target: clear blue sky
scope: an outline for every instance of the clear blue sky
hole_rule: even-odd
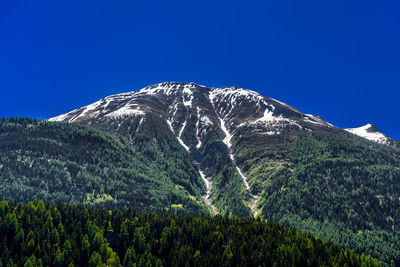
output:
[[[306,113],[315,114],[340,127],[354,127],[369,123],[373,123],[390,136],[400,139],[399,107],[400,93],[400,2],[396,0],[380,1],[284,1],[193,1],[187,0],[147,1],[35,1],[1,0],[0,5],[0,116],[24,116],[44,119],[90,103],[108,95],[138,89],[148,85],[164,81],[190,81],[210,86],[234,85],[254,90],[287,103]]]

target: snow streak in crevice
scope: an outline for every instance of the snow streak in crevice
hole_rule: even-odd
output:
[[[225,124],[224,120],[222,118],[218,118],[220,119],[221,128],[225,134],[225,138],[223,140],[224,144],[225,143],[229,150],[229,155],[233,163],[242,179],[246,189],[249,190],[250,188],[249,183],[248,185],[247,179],[240,169],[235,163],[234,155],[233,154],[231,148],[231,139],[232,137],[226,127]]]
[[[217,212],[216,208],[212,205],[210,197],[211,197],[212,183],[206,176],[203,171],[200,170],[200,166],[198,163],[199,172],[201,177],[206,185],[206,194],[204,197],[205,202],[209,208],[213,215],[215,215]]]
[[[188,152],[190,151],[189,147],[185,144],[181,138],[181,135],[186,124],[186,120],[180,131],[178,136],[176,136],[174,131],[173,128],[172,123],[171,121],[167,119],[167,122],[172,132],[176,137],[179,142],[186,151]]]
[[[243,173],[240,168],[236,165],[234,157],[231,146],[232,146],[231,142],[232,136],[226,127],[225,122],[220,116],[217,111],[215,107],[214,100],[215,96],[212,91],[209,96],[209,99],[217,116],[220,121],[220,126],[225,135],[225,137],[223,141],[228,148],[230,158],[237,171],[241,177],[246,190],[248,190],[251,197],[251,199],[248,204],[249,208],[252,210],[254,218],[255,217],[256,217],[259,211],[257,209],[257,204],[259,197],[250,193],[250,187],[248,183],[247,178]],[[228,115],[230,111],[224,117],[225,119],[227,115]],[[231,110],[233,107],[232,105]]]
[[[139,123],[135,132],[136,134],[138,132],[141,126],[144,121],[144,117],[141,117]]]
[[[178,136],[178,138],[177,136],[178,140],[185,149],[189,152],[190,149],[189,148],[183,141],[181,138],[183,132],[186,126],[186,120],[185,120],[182,126]]]
[[[211,200],[212,182],[206,177],[204,173],[200,168],[200,164],[197,163],[199,173],[204,182],[206,186],[206,193],[204,196],[204,200],[206,204],[209,208],[214,216],[217,212],[216,208],[211,204]],[[179,132],[178,136],[176,136],[172,126],[172,122],[171,121],[167,119],[167,124],[169,125],[170,129],[184,149],[190,154],[190,150],[188,146],[185,144],[181,138],[183,132],[186,126],[186,119],[182,126]]]
[[[198,106],[197,109],[197,114],[196,131],[196,136],[197,142],[196,149],[199,149],[201,146],[202,145],[199,134],[200,118],[200,110]]]

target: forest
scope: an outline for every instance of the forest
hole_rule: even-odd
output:
[[[275,223],[268,223],[260,219],[216,216],[188,216],[160,213],[148,213],[140,214],[131,210],[121,211],[117,209],[111,210],[92,207],[86,208],[82,205],[69,205],[52,202],[46,204],[42,201],[34,200],[25,204],[5,201],[0,201],[0,248],[1,253],[0,266],[152,266],[381,266],[380,262],[368,255],[355,253],[354,250],[345,250],[330,242],[326,242],[292,228],[288,228]]]
[[[178,209],[181,214],[211,214],[204,202],[205,185],[200,177],[197,166],[167,127],[154,115],[133,134],[128,131],[129,126],[138,124],[138,120],[129,121],[129,125],[120,124],[118,133],[96,125],[97,128],[77,123],[50,122],[25,118],[0,118],[0,177],[3,182],[0,186],[0,195],[2,200],[28,201],[37,198],[46,201],[54,200],[69,203],[80,203],[103,206],[110,209],[115,208],[125,209],[134,204],[136,210],[145,212],[154,211],[166,211],[166,209]],[[208,175],[213,178],[212,200],[221,215],[251,216],[250,210],[244,201],[242,193],[244,187],[241,179],[229,158],[228,150],[215,132],[211,132],[201,153],[204,157],[199,163]],[[112,129],[118,126],[107,126]]]
[[[40,199],[47,203],[53,200],[57,203],[74,204],[80,203],[87,207],[103,207],[108,210],[133,208],[140,213],[156,212],[183,215],[210,215],[210,211],[203,201],[205,186],[199,175],[196,161],[213,182],[211,200],[220,215],[246,217],[252,216],[246,202],[246,192],[241,179],[229,158],[228,150],[221,140],[221,133],[212,131],[197,155],[192,159],[165,125],[155,119],[143,124],[137,133],[107,131],[82,124],[54,123],[24,118],[0,118],[0,200],[27,202],[35,198]],[[232,139],[236,162],[248,178],[253,194],[261,197],[257,206],[260,218],[309,233],[325,241],[330,241],[347,250],[354,249],[356,253],[368,255],[388,264],[400,265],[400,231],[397,226],[400,216],[400,150],[368,141],[340,131],[284,132],[279,135],[269,136],[256,134],[243,128]],[[127,121],[133,125],[137,121]]]
[[[115,208],[125,209],[134,204],[136,211],[164,211],[171,208],[179,208],[180,212],[187,214],[210,213],[201,198],[205,191],[205,186],[199,175],[196,167],[177,142],[173,142],[173,136],[164,135],[154,139],[147,131],[137,134],[135,139],[131,140],[123,136],[117,136],[82,124],[53,123],[25,118],[0,118],[0,195],[2,200],[28,201],[36,198],[48,201],[71,203],[83,203],[89,205],[100,205],[110,209]]]
[[[315,130],[311,132],[300,132],[293,136],[263,137],[255,136],[250,133],[242,133],[244,137],[240,140],[236,140],[239,162],[247,174],[255,194],[261,195],[259,206],[262,218],[311,233],[325,240],[329,240],[348,249],[354,248],[357,252],[369,254],[386,262],[394,261],[396,265],[400,264],[400,230],[397,226],[400,219],[400,150],[360,138],[344,132],[334,132]],[[245,143],[250,138],[252,143]],[[271,138],[266,140],[260,138]]]

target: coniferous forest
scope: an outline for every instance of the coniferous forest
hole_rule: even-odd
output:
[[[292,233],[315,240],[321,238],[318,244],[324,248],[335,247],[338,251],[325,258],[323,250],[303,251],[299,243],[288,252],[286,248],[267,253],[271,238],[262,236],[260,246],[248,243],[259,239],[252,229],[243,224],[253,225],[259,223],[251,219],[235,219],[231,217],[250,217],[249,209],[241,191],[243,187],[241,179],[227,160],[227,151],[222,141],[213,136],[204,144],[203,153],[207,155],[202,163],[210,173],[215,174],[211,199],[219,214],[230,217],[200,217],[212,214],[203,199],[206,189],[195,164],[167,128],[155,120],[143,125],[132,139],[128,135],[100,129],[83,124],[51,122],[21,118],[2,118],[0,122],[0,200],[8,200],[16,209],[25,207],[21,203],[27,203],[36,198],[48,203],[55,201],[61,214],[66,214],[65,210],[78,209],[87,214],[87,219],[94,223],[95,214],[107,214],[113,218],[115,214],[124,214],[151,223],[154,218],[169,221],[161,228],[170,227],[172,218],[179,227],[185,227],[198,219],[219,227],[222,234],[232,224],[238,223],[236,230],[242,236],[223,240],[208,253],[187,237],[174,236],[169,246],[178,246],[169,256],[160,256],[158,245],[149,241],[154,265],[159,258],[162,265],[195,265],[192,257],[199,250],[202,265],[220,265],[228,241],[232,240],[230,247],[239,246],[232,251],[232,265],[254,265],[260,263],[284,265],[290,263],[284,261],[296,254],[295,265],[301,265],[309,259],[312,265],[342,265],[353,249],[354,262],[360,263],[368,254],[385,264],[399,265],[399,231],[396,225],[400,212],[399,199],[395,197],[399,189],[400,150],[385,146],[343,133],[332,133],[315,130],[311,133],[299,133],[294,137],[283,132],[280,137],[256,136],[250,132],[241,132],[241,139],[232,139],[234,150],[238,151],[237,162],[247,174],[254,193],[261,197],[258,203],[259,217],[272,223],[265,226],[278,231],[278,235]],[[122,247],[118,232],[123,223],[111,224],[111,232],[105,221],[97,218],[95,225],[104,231],[104,239],[123,265],[130,244]],[[12,259],[16,263],[22,266],[31,255],[16,253],[14,249],[22,249],[24,245],[13,247],[15,233],[3,242],[3,246]],[[48,258],[57,253],[44,244],[44,239],[33,239],[40,252],[34,254],[37,260],[42,257],[42,264],[53,266],[55,258]],[[135,250],[134,263],[147,262],[142,256],[146,250]],[[87,229],[86,222],[81,221],[72,227],[79,227],[83,234]],[[212,247],[215,237],[209,233],[205,247]],[[27,230],[23,228],[24,238],[31,231],[35,234],[44,230]],[[73,260],[66,263],[79,264],[78,258],[70,256]],[[175,252],[183,257],[174,263]],[[294,243],[291,236],[283,246]],[[8,263],[10,257],[1,259],[3,265]],[[75,247],[80,246],[82,241],[75,239]],[[130,209],[135,210],[132,216],[125,212]],[[65,240],[57,247],[63,251]],[[76,215],[67,215],[66,222]],[[266,138],[282,138],[278,140],[263,140]],[[114,212],[109,215],[108,210],[120,209]],[[3,223],[6,219],[5,214],[0,217]],[[94,255],[92,250],[86,262]],[[154,211],[158,214],[142,215]],[[335,258],[343,252],[343,258]],[[16,221],[25,216],[25,211]],[[30,240],[24,240],[26,246]]]
[[[304,234],[292,228],[287,228],[275,223],[267,223],[259,219],[215,216],[185,216],[155,213],[141,214],[128,210],[122,212],[117,209],[110,211],[103,208],[86,208],[81,205],[68,205],[51,203],[47,205],[42,201],[35,200],[26,204],[4,201],[0,202],[0,245],[1,255],[0,266],[170,266],[326,266],[380,266],[379,261],[369,256],[342,249],[330,242],[324,242],[308,234]]]
[[[134,205],[135,209],[142,212],[157,211],[168,209],[172,205],[179,204],[185,214],[209,213],[202,199],[204,188],[196,167],[182,152],[179,144],[170,145],[172,137],[158,138],[156,144],[150,136],[145,134],[138,135],[136,139],[131,141],[123,136],[116,137],[109,133],[87,126],[79,124],[53,123],[25,118],[0,118],[0,176],[2,180],[0,187],[0,195],[3,200],[29,201],[36,198],[46,201],[53,200],[57,202],[74,203],[83,203],[89,205],[100,205],[109,209],[116,208],[125,209]]]

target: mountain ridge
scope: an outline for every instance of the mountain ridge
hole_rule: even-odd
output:
[[[163,89],[165,94],[170,95],[172,90],[190,90],[190,88],[201,88],[209,92],[216,91],[229,91],[246,92],[250,95],[258,95],[264,97],[258,92],[235,86],[213,87],[209,87],[192,82],[163,82],[153,85],[147,86],[137,91],[133,91],[112,95],[102,98],[102,99],[84,107],[78,108],[64,114],[48,119],[50,121],[66,121],[68,114],[82,110],[83,112],[74,117],[69,118],[67,121],[72,122],[76,121],[79,117],[83,116],[92,109],[96,109],[95,104],[105,100],[106,103],[115,98],[129,98],[141,93],[153,94],[160,93]],[[305,120],[308,120],[315,123],[323,123],[332,127],[336,127],[318,116],[311,114],[305,114],[293,107],[285,103],[273,98],[267,98],[286,107],[296,113],[303,114]],[[369,138],[362,134],[357,134],[356,129],[361,128],[372,124],[368,124],[358,128],[353,128],[342,129],[355,134],[366,139],[393,146],[398,146],[398,140],[391,138],[380,132],[383,136],[378,140],[373,138]],[[109,116],[139,115],[144,115],[144,110],[136,109],[138,110],[130,109],[126,109],[109,115]],[[189,100],[183,103],[185,106],[189,106],[191,102]]]

